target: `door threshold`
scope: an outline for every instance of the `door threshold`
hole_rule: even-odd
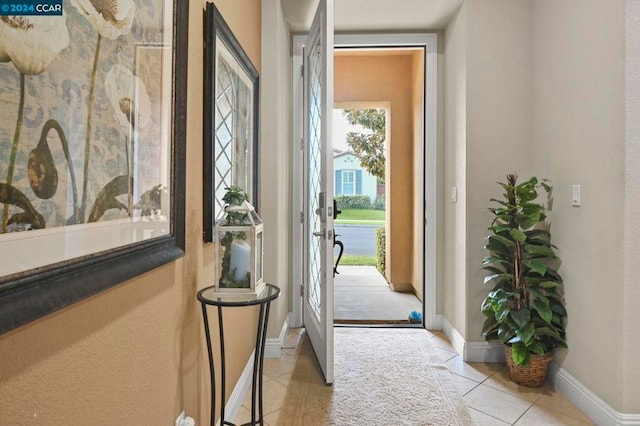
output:
[[[408,320],[348,320],[334,319],[334,327],[392,327],[415,328],[424,328],[424,325],[420,323],[413,323]]]

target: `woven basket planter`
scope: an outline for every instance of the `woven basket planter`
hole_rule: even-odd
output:
[[[509,376],[512,381],[517,384],[528,387],[540,387],[544,385],[549,362],[553,359],[553,354],[549,353],[544,355],[531,354],[529,366],[524,367],[518,366],[513,362],[511,346],[504,345],[505,356],[507,365],[509,369]]]

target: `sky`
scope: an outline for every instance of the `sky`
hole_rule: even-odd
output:
[[[343,109],[334,109],[333,112],[332,130],[333,136],[333,149],[345,150],[349,148],[346,144],[346,136],[349,131],[361,131],[366,130],[360,126],[352,126],[348,123],[347,119],[343,117],[342,113]]]

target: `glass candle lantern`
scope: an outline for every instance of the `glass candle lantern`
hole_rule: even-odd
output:
[[[240,205],[234,205],[225,207],[226,218],[217,224],[215,233],[217,241],[216,250],[217,268],[216,291],[232,293],[249,293],[257,295],[264,289],[265,285],[263,279],[263,226],[262,221],[251,204],[245,201]]]

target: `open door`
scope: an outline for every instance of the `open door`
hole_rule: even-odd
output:
[[[305,185],[304,198],[304,271],[303,318],[304,324],[327,383],[332,383],[334,371],[333,296],[333,171],[331,137],[331,120],[333,103],[333,0],[320,0],[304,49],[304,144],[305,156],[304,179]]]

